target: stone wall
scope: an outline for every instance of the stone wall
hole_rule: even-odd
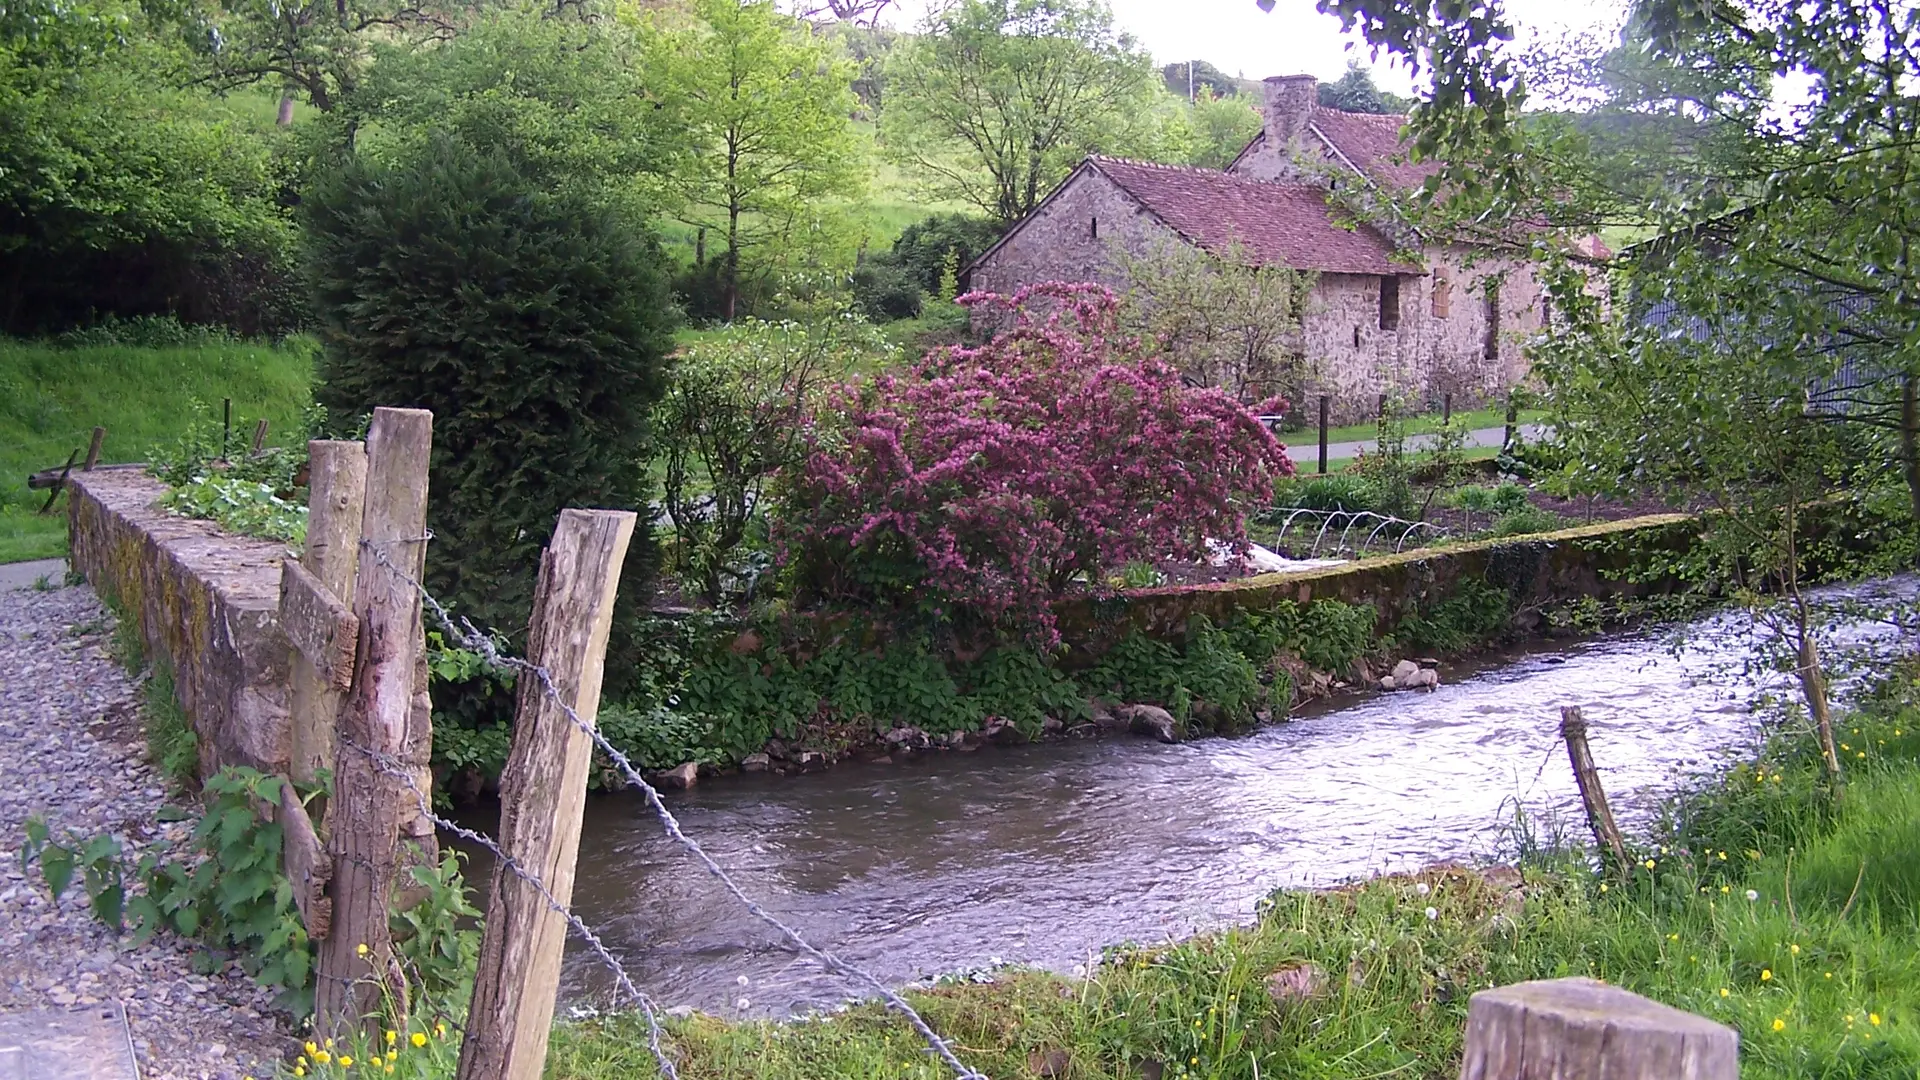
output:
[[[1325,599],[1372,606],[1378,614],[1376,633],[1388,634],[1410,616],[1449,597],[1460,582],[1474,578],[1508,591],[1516,606],[1521,630],[1535,630],[1542,607],[1578,598],[1644,594],[1659,590],[1659,585],[1628,584],[1610,579],[1608,574],[1630,567],[1645,552],[1685,550],[1698,534],[1698,524],[1689,515],[1669,514],[1594,525],[1525,537],[1466,543],[1309,571],[1265,575],[1218,584],[1133,590],[1105,599],[1077,598],[1058,607],[1061,631],[1077,655],[1093,656],[1134,629],[1162,639],[1179,639],[1194,615],[1222,624],[1239,611],[1268,609],[1282,602],[1304,604]]]
[[[157,507],[165,486],[135,466],[72,474],[69,480],[72,565],[102,595],[118,605],[124,617],[135,619],[151,660],[172,673],[177,697],[197,735],[203,777],[231,764],[269,771],[285,770],[289,756],[289,646],[278,625],[280,564],[287,550],[284,544],[229,535],[209,522],[174,516]]]

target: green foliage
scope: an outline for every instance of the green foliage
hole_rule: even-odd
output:
[[[965,202],[1003,225],[1021,219],[1090,151],[1149,156],[1162,138],[1162,101],[1174,101],[1161,86],[1149,55],[1115,26],[1109,9],[1088,0],[968,0],[934,12],[925,34],[898,46],[887,69],[889,100],[881,121],[887,153],[930,178],[939,197]]]
[[[1462,579],[1451,588],[1447,597],[1402,620],[1395,631],[1396,638],[1408,647],[1422,652],[1462,653],[1496,641],[1510,631],[1514,609],[1510,593],[1478,579]]]
[[[418,902],[408,907],[390,906],[388,920],[396,957],[415,988],[431,1000],[468,1001],[478,957],[480,933],[475,928],[483,914],[474,907],[462,875],[462,854],[451,848],[443,851],[437,865],[424,860],[417,845],[409,844],[403,861],[413,888],[420,894]]]
[[[1369,71],[1356,60],[1349,60],[1347,69],[1338,80],[1320,85],[1318,91],[1318,103],[1321,107],[1349,112],[1376,114],[1405,113],[1412,104],[1409,100],[1379,89],[1374,82]]]
[[[161,504],[169,510],[187,517],[212,520],[223,529],[239,535],[280,540],[297,547],[305,543],[308,507],[277,497],[273,485],[245,480],[229,476],[214,475],[199,477],[166,493]]]
[[[121,346],[144,348],[210,348],[242,344],[231,331],[222,326],[185,324],[171,314],[124,317],[110,314],[91,325],[65,331],[55,336],[54,343],[65,348],[95,348]]]
[[[1187,163],[1204,168],[1224,170],[1231,164],[1262,129],[1263,119],[1255,102],[1236,93],[1212,94],[1198,95],[1189,109],[1189,122],[1194,130],[1194,146]]]
[[[67,891],[78,872],[92,911],[117,934],[123,931],[127,896],[119,841],[110,835],[85,836],[70,829],[62,840],[55,841],[43,816],[33,815],[24,824],[24,841],[19,854],[23,873],[38,861],[43,882],[56,901]]]
[[[1554,531],[1568,527],[1569,521],[1560,514],[1541,508],[1529,506],[1503,514],[1494,522],[1489,531],[1492,536],[1501,537],[1535,534]]]
[[[1182,648],[1148,638],[1136,630],[1102,654],[1080,680],[1090,693],[1116,702],[1157,704],[1166,707],[1183,726],[1201,717],[1196,707],[1203,704],[1215,712],[1215,725],[1224,730],[1244,729],[1255,723],[1254,711],[1267,703],[1269,697],[1254,663],[1236,647],[1235,636],[1212,626],[1205,618],[1196,618],[1190,626]],[[1279,702],[1282,712],[1290,702],[1291,687]]]
[[[197,737],[188,718],[176,699],[172,673],[157,665],[145,687],[144,732],[149,760],[161,774],[181,790],[191,789],[198,782],[199,756]],[[137,639],[137,623],[123,616],[119,620],[119,626],[132,632],[136,636],[131,655],[137,658],[140,648]]]
[[[292,491],[294,474],[305,460],[304,448],[268,446],[258,455],[248,452],[252,423],[243,416],[234,415],[231,427],[209,406],[190,398],[186,405],[186,419],[171,442],[156,443],[147,453],[148,472],[178,489],[205,480],[217,473],[219,478],[263,485],[269,494]]]
[[[527,619],[539,555],[563,506],[646,507],[647,410],[661,391],[672,323],[660,253],[651,239],[576,188],[558,186],[507,156],[438,137],[407,160],[389,166],[357,159],[305,201],[312,238],[310,273],[325,348],[316,395],[338,425],[382,405],[428,408],[435,413],[428,522],[436,537],[428,563],[428,586],[478,624],[516,631]],[[622,612],[648,597],[649,556],[643,513],[642,533],[626,563]],[[617,671],[624,646],[617,640],[612,667]]]
[[[1380,512],[1382,498],[1374,482],[1360,473],[1352,471],[1322,475],[1296,475],[1276,482],[1273,505],[1276,510],[1306,509],[1327,512]],[[1280,524],[1285,517],[1268,514],[1263,519],[1265,523]]]
[[[1262,666],[1281,653],[1295,655],[1315,671],[1343,674],[1374,647],[1377,614],[1371,605],[1355,605],[1333,600],[1320,600],[1304,605],[1282,600],[1262,610],[1242,609],[1225,628],[1241,653]]]
[[[968,266],[1001,238],[1002,229],[990,219],[964,213],[937,213],[909,225],[894,242],[886,258],[910,277],[919,289],[939,301],[950,300],[959,294],[957,285],[949,279],[950,265]]]
[[[677,124],[673,135],[690,145],[690,155],[667,176],[681,221],[713,232],[723,246],[714,266],[722,290],[719,317],[730,322],[738,313],[742,280],[774,269],[804,265],[821,253],[816,242],[826,233],[842,231],[832,200],[858,194],[864,179],[851,119],[856,103],[850,88],[854,70],[830,40],[806,22],[780,13],[772,0],[688,0],[692,25],[676,25],[664,16],[651,24],[657,34],[649,91],[674,107]]]
[[[757,525],[768,487],[781,472],[799,463],[821,394],[855,372],[878,363],[888,350],[885,340],[859,315],[840,311],[805,323],[748,321],[705,336],[682,351],[672,384],[653,411],[663,471],[663,506],[674,525],[673,568],[712,603],[720,603],[725,588],[739,581],[749,589],[772,560],[762,557],[758,566],[741,567],[734,554]]]
[[[915,318],[922,312],[923,290],[908,270],[889,261],[870,258],[854,269],[850,281],[851,293],[854,305],[865,317],[877,321],[890,321]]]

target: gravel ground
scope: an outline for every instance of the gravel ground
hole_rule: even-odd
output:
[[[209,975],[195,973],[191,946],[168,935],[135,949],[129,936],[118,939],[92,916],[77,884],[57,906],[49,898],[36,868],[26,875],[18,862],[25,819],[44,813],[57,836],[69,828],[90,836],[109,831],[120,838],[132,863],[143,852],[181,845],[192,829],[188,823],[157,824],[156,812],[166,800],[165,784],[145,762],[140,730],[140,687],[110,655],[111,618],[88,587],[0,593],[0,1011],[79,1006],[117,999],[125,1005],[143,1076],[165,1080],[239,1080],[248,1075],[267,1077],[293,1044],[270,1009],[271,997],[233,966]]]

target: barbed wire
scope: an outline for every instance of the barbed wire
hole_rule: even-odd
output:
[[[362,746],[340,735],[338,743],[366,756],[380,772],[399,778],[412,793],[418,803],[422,817],[444,831],[488,850],[496,860],[496,864],[533,887],[551,909],[567,920],[570,926],[612,971],[618,987],[637,1002],[648,1024],[648,1048],[666,1080],[679,1080],[677,1069],[662,1047],[662,1032],[655,1006],[649,997],[637,987],[599,936],[566,905],[561,903],[537,876],[524,868],[489,837],[439,815],[432,810],[430,799],[415,780],[412,769],[396,757]]]
[[[902,1015],[927,1044],[929,1053],[940,1058],[962,1080],[990,1080],[964,1063],[950,1045],[905,998],[870,973],[810,943],[803,935],[756,902],[698,842],[688,835],[657,792],[623,752],[614,747],[595,726],[581,719],[544,666],[501,652],[494,639],[464,618],[456,620],[425,586],[388,558],[382,544],[362,537],[359,545],[420,596],[449,637],[460,647],[476,653],[490,668],[527,673],[537,680],[544,695],[614,763],[627,785],[639,790],[669,837],[697,860],[750,914],[782,936],[794,949],[851,982],[873,991],[887,1006]],[[596,950],[602,962],[608,965],[626,988],[634,986],[619,962],[601,945]],[[554,900],[541,885],[542,894],[579,930],[590,935],[584,924]],[[386,544],[424,543],[433,537],[430,532],[421,537],[397,539]],[[650,1041],[658,1039],[659,1025],[649,1008]],[[492,850],[504,857],[495,844],[482,840]],[[656,1056],[668,1070],[664,1055],[656,1049]]]

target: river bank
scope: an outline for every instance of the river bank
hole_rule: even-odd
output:
[[[1632,874],[1603,880],[1562,848],[1535,849],[1517,872],[1496,874],[1441,868],[1383,877],[1328,891],[1282,890],[1266,898],[1257,922],[1168,944],[1108,949],[1082,979],[1029,970],[953,982],[911,996],[972,1067],[994,1077],[1451,1077],[1456,1070],[1467,999],[1477,988],[1584,973],[1726,1023],[1742,1032],[1743,1077],[1911,1076],[1920,1065],[1920,866],[1911,858],[1920,837],[1920,716],[1910,671],[1882,698],[1846,718],[1851,778],[1841,803],[1824,802],[1817,758],[1805,739],[1781,739],[1688,792],[1671,824],[1640,832]],[[671,1022],[667,1046],[688,1078],[931,1077],[941,1075],[903,1023],[873,1006],[863,1005],[807,1023],[732,1020],[704,1014]],[[655,1075],[636,1016],[620,1015],[565,1024],[557,1030],[547,1075],[572,1080]]]

